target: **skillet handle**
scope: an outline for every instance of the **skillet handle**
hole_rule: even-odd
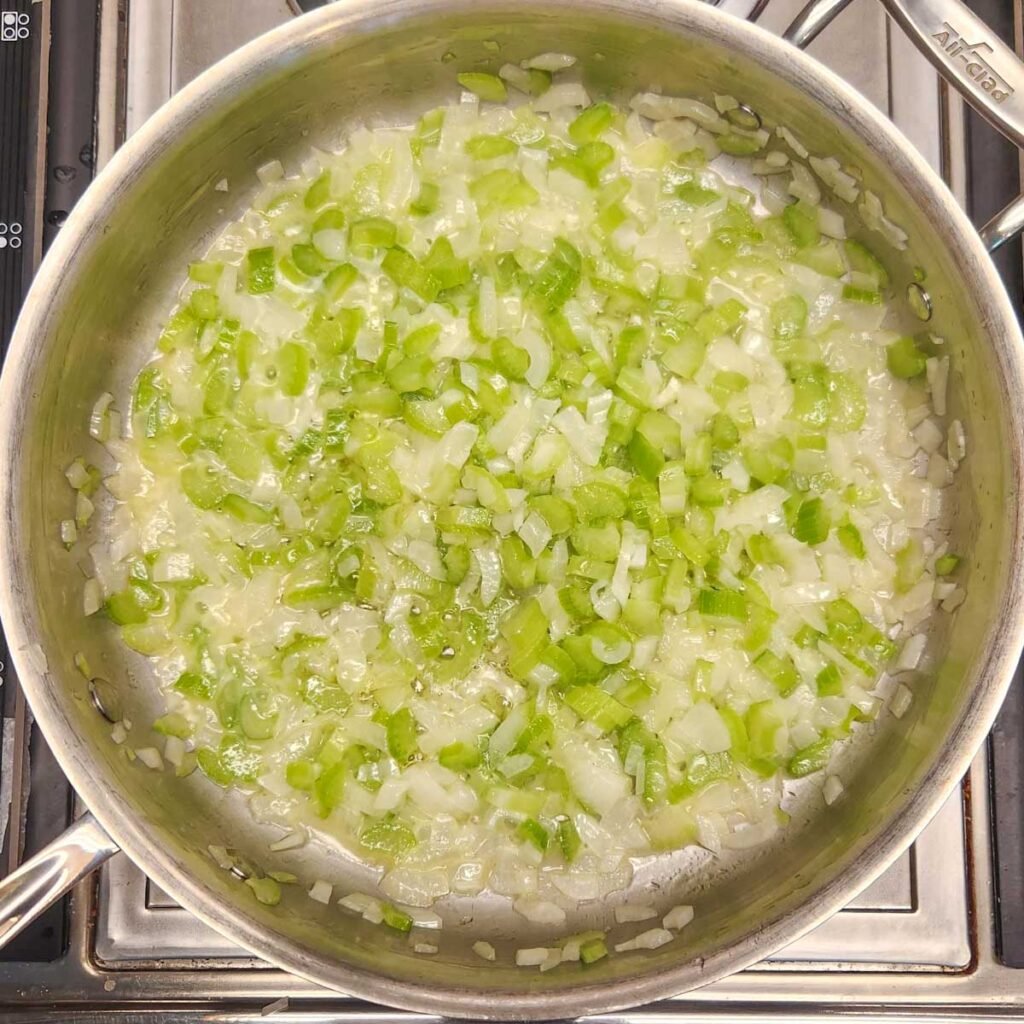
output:
[[[64,833],[23,864],[20,868],[0,882],[0,947],[4,946],[41,913],[54,903],[74,885],[87,876],[119,850],[93,816],[87,812],[75,821]]]
[[[990,32],[986,25],[960,0],[881,0],[887,11],[951,86],[1009,140],[1024,149],[1024,65],[1013,50]],[[851,0],[811,0],[784,34],[784,38],[801,48],[805,47],[849,4]],[[981,229],[982,239],[991,253],[1024,230],[1024,196],[1020,196]]]

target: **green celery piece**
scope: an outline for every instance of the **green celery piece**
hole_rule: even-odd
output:
[[[816,676],[816,689],[819,697],[835,696],[842,693],[843,687],[841,673],[836,665],[830,662]]]
[[[215,284],[220,278],[223,268],[223,264],[219,262],[207,261],[198,261],[188,264],[188,279],[207,285]]]
[[[306,792],[312,791],[317,777],[317,765],[309,759],[298,759],[288,763],[285,772],[286,782],[293,788]]]
[[[547,849],[550,837],[546,828],[534,818],[528,818],[521,822],[517,829],[517,836],[521,840],[529,843],[542,853]]]
[[[749,613],[746,599],[742,593],[734,590],[714,590],[705,588],[699,591],[697,601],[697,609],[700,614],[711,617],[730,618],[745,622]]]
[[[730,131],[716,137],[716,142],[722,151],[732,156],[741,157],[753,155],[762,149],[763,145],[756,136],[744,134],[738,131]]]
[[[798,778],[806,776],[820,770],[828,765],[834,741],[832,737],[825,737],[796,752],[788,762],[787,769],[790,775]]]
[[[790,416],[808,428],[823,428],[829,423],[829,396],[825,369],[822,364],[814,363],[791,364],[790,371],[793,378],[794,396]]]
[[[258,902],[270,906],[275,906],[280,903],[281,895],[280,885],[276,879],[269,877],[259,877],[253,876],[245,879],[246,885],[251,888]]]
[[[714,782],[730,778],[735,769],[733,758],[728,751],[710,754],[698,753],[689,760],[684,777],[680,782],[674,784],[668,791],[668,799],[670,803],[676,803],[693,795]]]
[[[938,558],[935,563],[935,574],[941,576],[946,576],[952,574],[956,569],[960,561],[960,557],[955,554],[949,553]]]
[[[531,555],[524,541],[515,533],[501,539],[499,553],[503,575],[509,586],[516,590],[524,590],[533,586],[536,578],[537,562]]]
[[[846,256],[850,269],[874,278],[877,290],[881,291],[887,288],[889,284],[889,275],[884,265],[873,252],[860,242],[852,239],[848,239],[843,242]]]
[[[776,686],[782,696],[787,696],[800,684],[800,676],[794,664],[788,656],[780,657],[770,650],[766,649],[754,659],[753,666],[766,678]]]
[[[493,207],[513,209],[531,205],[537,202],[539,196],[535,189],[525,180],[520,172],[507,169],[497,169],[478,178],[469,185],[470,194],[474,201],[486,211]]]
[[[405,394],[433,390],[430,385],[435,378],[435,365],[432,359],[426,355],[408,357],[400,361],[386,373],[387,381],[393,390],[401,394]]]
[[[467,284],[472,280],[472,271],[468,260],[457,258],[448,238],[441,236],[434,241],[423,263],[423,267],[436,281],[441,292]]]
[[[197,672],[189,670],[182,673],[173,685],[174,690],[193,700],[208,701],[213,695],[213,687],[209,679]]]
[[[639,719],[633,719],[619,732],[618,749],[620,759],[625,762],[632,747],[639,746],[644,753],[644,784],[642,792],[638,793],[649,806],[664,800],[668,790],[668,770],[666,749],[662,741],[647,729]]]
[[[303,201],[306,210],[315,210],[325,205],[330,200],[331,186],[331,172],[327,169],[317,178],[313,182],[306,191]]]
[[[529,293],[542,309],[546,311],[560,309],[575,292],[581,280],[582,257],[579,252],[571,243],[560,237],[555,239],[553,250],[535,276],[529,287]]]
[[[686,475],[693,477],[703,477],[710,471],[712,463],[713,447],[712,436],[708,433],[702,432],[695,435],[686,446],[683,462]]]
[[[794,537],[803,543],[813,546],[824,542],[827,538],[831,529],[831,516],[821,497],[815,497],[804,500],[799,507],[795,524],[792,531]]]
[[[613,123],[615,119],[615,108],[609,104],[602,102],[593,105],[584,109],[569,126],[569,134],[571,139],[579,145],[597,140]]]
[[[696,333],[686,333],[677,342],[662,355],[662,363],[670,371],[680,377],[691,381],[703,364],[706,352],[706,344]]]
[[[351,285],[358,279],[359,273],[355,266],[350,263],[344,263],[335,267],[327,274],[322,283],[322,287],[327,297],[332,301],[336,301],[340,299]]]
[[[579,525],[572,532],[571,541],[575,550],[582,556],[602,562],[613,562],[618,554],[621,542],[619,530],[614,522],[606,521],[601,526]],[[623,503],[623,515],[625,512],[625,503]]]
[[[483,758],[479,749],[460,741],[448,745],[440,750],[438,756],[439,762],[442,766],[454,771],[468,771],[478,766]]]
[[[927,356],[918,349],[914,339],[908,336],[904,336],[888,346],[886,350],[887,367],[893,376],[902,379],[910,379],[920,376],[925,373]]]
[[[829,419],[831,428],[841,433],[859,429],[863,424],[866,414],[866,400],[863,388],[850,373],[829,373],[828,378],[829,402]]]
[[[784,478],[790,472],[795,454],[792,443],[786,437],[779,437],[766,444],[748,447],[743,450],[743,461],[751,476],[763,484],[774,483]]]
[[[351,225],[350,230],[349,244],[351,248],[388,248],[394,245],[397,237],[397,229],[394,223],[383,218],[373,217],[356,221]]]
[[[381,264],[381,269],[400,287],[407,287],[426,302],[433,302],[440,291],[440,285],[436,277],[408,252],[401,248],[395,247],[388,250]]]
[[[501,135],[478,135],[467,140],[465,147],[466,153],[474,159],[487,160],[498,158],[516,153],[519,148],[516,142],[511,139]]]
[[[505,83],[495,75],[479,72],[464,72],[455,76],[460,86],[487,102],[502,103],[507,99],[507,89]]]
[[[236,493],[226,493],[220,503],[220,509],[242,522],[254,524],[264,524],[272,522],[274,518],[273,510],[262,505],[255,503]]]
[[[219,785],[226,786],[241,782],[246,783],[255,781],[260,762],[259,756],[248,748],[240,740],[224,738],[216,751],[207,747],[200,748],[196,751],[198,767],[213,781]]]
[[[294,397],[302,394],[309,380],[311,364],[308,348],[296,341],[287,341],[280,346],[277,355],[278,382],[283,394]]]
[[[417,839],[409,828],[397,821],[385,819],[368,825],[360,832],[359,841],[362,846],[375,852],[388,854],[393,857],[398,857],[412,850],[417,844]]]
[[[406,708],[401,708],[390,716],[387,725],[387,744],[389,753],[402,765],[410,763],[418,752],[417,723],[410,709]]]
[[[866,551],[860,531],[853,523],[845,522],[836,528],[836,535],[841,545],[848,554],[859,560],[863,560],[866,556]]]
[[[780,339],[788,339],[802,335],[806,328],[808,312],[806,301],[799,294],[791,294],[773,302],[769,311],[769,318],[773,337]]]
[[[583,719],[592,722],[605,732],[618,728],[626,724],[633,716],[632,711],[598,686],[587,684],[573,687],[564,695],[563,700],[567,706]]]
[[[193,291],[189,297],[189,303],[192,313],[200,320],[215,320],[219,314],[219,301],[215,291],[206,287]]]
[[[563,499],[552,495],[538,495],[528,499],[528,506],[541,516],[555,535],[564,535],[569,533],[575,525],[575,517],[572,505]]]
[[[637,430],[633,435],[627,446],[629,456],[635,470],[648,480],[657,480],[665,464],[665,458],[660,449],[653,444],[641,431]]]
[[[675,195],[686,204],[692,206],[705,206],[715,202],[722,198],[721,194],[713,189],[703,186],[695,180],[691,180],[682,183],[675,188]]]
[[[690,488],[690,497],[696,505],[708,507],[717,507],[725,504],[732,489],[732,485],[729,480],[709,473],[692,481]]]
[[[503,375],[512,380],[523,380],[530,366],[530,358],[528,353],[505,337],[498,337],[491,344],[492,358],[496,367]]]
[[[291,255],[292,261],[299,270],[308,277],[321,277],[331,269],[332,263],[324,257],[320,253],[312,244],[298,243],[292,246]]]
[[[414,922],[410,915],[387,903],[382,905],[383,923],[388,927],[401,933],[406,933],[410,932]]]
[[[340,804],[345,789],[347,768],[343,760],[325,767],[314,783],[312,794],[315,812],[319,818],[326,819]]]
[[[816,208],[807,206],[800,201],[786,207],[783,213],[783,221],[795,243],[801,248],[807,248],[817,244],[820,239],[820,231],[818,227],[818,214]]]
[[[563,856],[566,862],[571,864],[578,855],[582,847],[582,840],[572,819],[566,818],[558,822],[556,830],[556,837]]]
[[[214,472],[212,468],[190,463],[180,470],[180,482],[185,495],[196,507],[206,510],[216,508],[225,496],[226,490],[220,476]]]
[[[626,515],[627,509],[626,497],[616,487],[599,481],[574,487],[573,492],[577,518],[583,524],[602,522],[609,519],[620,520]]]
[[[247,291],[252,294],[258,294],[273,291],[276,281],[275,251],[273,247],[262,247],[249,250],[246,255],[245,274]]]
[[[586,941],[580,947],[580,959],[583,964],[588,965],[596,962],[602,959],[608,955],[608,950],[605,941],[600,938],[594,938]]]
[[[420,191],[417,197],[410,205],[410,212],[417,216],[426,216],[435,212],[438,207],[440,199],[440,191],[438,185],[430,182],[423,182],[420,187]]]
[[[749,755],[755,764],[764,763],[772,765],[767,774],[772,774],[778,757],[776,750],[776,735],[783,722],[774,711],[771,700],[752,704],[744,716],[743,723],[747,735]]]
[[[870,305],[880,305],[882,301],[882,296],[880,292],[874,290],[861,288],[851,284],[844,284],[841,295],[844,300]]]
[[[255,691],[245,695],[238,704],[239,723],[245,736],[249,739],[260,741],[270,739],[275,734],[278,716],[272,699],[267,691]]]

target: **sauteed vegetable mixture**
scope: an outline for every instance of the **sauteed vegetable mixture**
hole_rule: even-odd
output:
[[[380,890],[392,901],[420,908],[449,893],[500,892],[530,919],[557,924],[570,906],[625,887],[634,857],[697,843],[713,852],[760,844],[787,821],[780,805],[786,780],[818,773],[830,803],[843,792],[828,764],[838,744],[880,712],[879,678],[918,669],[928,616],[961,602],[956,555],[928,534],[965,447],[962,427],[945,422],[948,361],[940,338],[909,332],[896,314],[884,255],[905,238],[853,176],[735,103],[640,94],[622,109],[557,76],[572,59],[547,54],[521,67],[460,75],[461,101],[428,112],[411,128],[357,128],[336,152],[314,151],[301,167],[264,166],[251,205],[195,264],[122,418],[106,394],[96,406],[91,430],[117,458],[85,609],[119,624],[125,643],[150,658],[167,691],[161,746],[132,750],[147,763],[248,791],[257,817],[327,833],[385,869]],[[67,473],[78,494],[77,518],[61,525],[70,545],[92,515],[99,473],[80,460]],[[871,231],[849,239],[840,201],[858,205]],[[911,689],[899,683],[891,710],[906,711]]]

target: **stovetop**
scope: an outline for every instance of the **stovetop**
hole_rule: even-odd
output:
[[[604,1018],[630,1022],[777,1019],[796,1022],[839,1013],[862,1022],[893,1014],[918,1020],[987,1019],[1024,1014],[1024,973],[1009,965],[1024,964],[1024,913],[1017,914],[1024,881],[1020,782],[1024,779],[1024,679],[1019,679],[1004,723],[954,795],[909,851],[843,911],[791,946],[732,979],[657,1005]],[[161,104],[205,67],[261,32],[294,16],[297,0],[5,0],[0,6],[17,14],[15,39],[0,41],[0,107],[19,88],[28,106],[44,95],[49,103],[24,136],[39,149],[20,204],[12,213],[0,205],[0,224],[19,223],[23,246],[0,248],[0,301],[27,277],[96,167]],[[293,1021],[401,1021],[415,1016],[378,1008],[320,989],[263,963],[195,920],[120,854],[0,956],[0,1018],[7,1020],[112,1021],[255,1021],[267,1010]],[[929,66],[887,21],[876,0],[858,0],[810,49],[885,111],[982,219],[1002,189],[1017,190],[1016,153],[999,143],[943,89]],[[13,677],[3,689],[3,729],[0,733],[0,828],[4,835],[1,875],[64,828],[70,813],[71,793],[34,729]],[[778,32],[796,14],[803,0],[771,0],[760,23]],[[1019,247],[1003,258],[1016,298],[1022,289]],[[998,859],[993,863],[993,793],[1000,809]],[[986,0],[996,16],[1012,27],[1004,0]],[[0,166],[0,204],[9,200]],[[967,155],[980,151],[986,156],[981,169]]]

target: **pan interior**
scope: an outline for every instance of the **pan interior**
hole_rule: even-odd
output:
[[[34,289],[3,380],[6,537],[4,619],[32,704],[69,776],[114,835],[169,891],[259,952],[315,980],[384,1002],[478,1017],[539,1017],[615,1008],[697,985],[762,957],[839,905],[898,852],[958,778],[996,707],[1017,639],[1018,585],[1010,576],[1019,552],[1020,339],[981,248],[966,242],[965,223],[875,118],[819,82],[806,59],[780,55],[779,43],[699,6],[558,3],[346,4],[293,24],[213,73],[132,142],[74,215]],[[909,712],[901,720],[885,714],[842,754],[843,800],[826,809],[816,788],[796,788],[786,805],[794,821],[772,845],[715,860],[694,849],[638,863],[632,898],[665,909],[692,902],[698,916],[676,941],[657,951],[613,956],[584,972],[571,966],[543,974],[511,967],[515,948],[551,944],[560,934],[608,923],[601,906],[583,907],[567,926],[553,931],[514,915],[503,898],[458,898],[444,904],[440,952],[428,958],[414,953],[405,938],[309,900],[303,887],[286,886],[280,906],[262,907],[242,883],[213,864],[208,845],[229,845],[265,868],[333,882],[336,896],[370,888],[373,874],[326,842],[271,855],[267,848],[281,830],[255,823],[244,800],[209,783],[199,772],[184,780],[128,762],[90,701],[73,656],[84,651],[94,671],[117,686],[136,748],[152,742],[144,732],[161,707],[147,665],[121,645],[114,626],[81,616],[82,567],[59,543],[57,524],[70,514],[71,498],[61,471],[77,454],[110,469],[86,434],[90,409],[100,392],[111,389],[124,409],[131,381],[150,354],[187,260],[196,258],[258,188],[254,168],[275,157],[293,171],[313,144],[333,149],[354,124],[409,123],[423,110],[454,97],[454,71],[491,68],[549,50],[573,53],[590,93],[621,99],[644,88],[703,98],[725,92],[756,109],[769,127],[784,123],[813,151],[856,167],[912,240],[906,253],[889,253],[897,295],[923,270],[935,312],[929,328],[946,339],[954,368],[949,415],[965,422],[970,453],[944,503],[952,549],[966,554],[967,600],[954,621],[938,621]],[[499,947],[498,962],[486,966],[470,947],[481,938]],[[855,210],[836,203],[852,224]]]

